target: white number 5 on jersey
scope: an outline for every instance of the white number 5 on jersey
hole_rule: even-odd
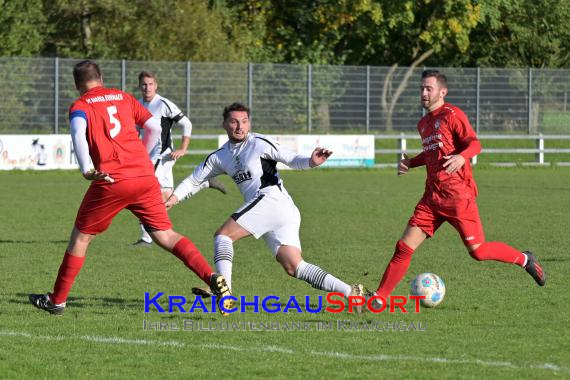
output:
[[[113,125],[114,127],[110,130],[110,134],[111,138],[113,138],[117,136],[121,129],[121,126],[120,121],[113,115],[116,115],[118,111],[116,107],[117,106],[108,106],[107,109],[109,115],[110,121]]]

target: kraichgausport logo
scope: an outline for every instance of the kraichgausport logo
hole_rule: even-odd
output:
[[[226,313],[259,313],[264,312],[269,314],[282,313],[318,313],[322,312],[337,313],[345,312],[354,313],[357,307],[364,307],[372,313],[394,312],[408,313],[408,307],[414,313],[420,313],[420,302],[426,296],[414,295],[405,296],[397,295],[390,295],[388,302],[383,296],[374,296],[367,299],[362,296],[350,296],[346,298],[341,292],[331,292],[324,296],[320,295],[315,297],[307,296],[300,296],[302,303],[298,301],[297,296],[292,295],[284,299],[278,296],[270,295],[262,298],[258,295],[249,298],[245,296],[226,296],[218,300],[216,296],[204,298],[198,294],[190,304],[185,296],[179,295],[167,295],[163,292],[159,292],[153,295],[145,291],[144,300],[144,313],[150,313],[153,309],[160,313],[217,313],[219,309]],[[223,300],[233,300],[235,305],[239,300],[239,305],[229,308],[223,307]],[[311,307],[311,301],[316,301],[316,305]]]

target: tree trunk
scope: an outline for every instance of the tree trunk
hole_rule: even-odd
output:
[[[405,89],[410,78],[415,68],[433,54],[434,50],[433,49],[429,49],[412,62],[412,63],[407,69],[402,80],[399,84],[389,102],[388,101],[388,89],[391,85],[392,78],[398,65],[394,64],[390,69],[386,76],[384,83],[382,96],[381,100],[382,108],[385,114],[386,129],[387,133],[393,131],[393,124],[392,119],[395,106],[399,98]]]
[[[89,7],[86,2],[82,2],[81,7],[81,29],[83,37],[83,47],[88,56],[91,54],[92,48],[92,31],[90,25],[90,20],[91,14],[89,11]]]
[[[539,117],[540,107],[540,103],[538,102],[532,102],[531,123],[531,134],[538,134],[539,132],[539,123],[540,119]]]
[[[331,130],[330,119],[330,108],[328,103],[320,103],[317,108],[319,130],[326,134],[330,134]]]

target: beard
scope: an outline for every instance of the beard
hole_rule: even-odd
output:
[[[422,97],[421,102],[421,104],[424,109],[428,110],[431,108],[440,101],[440,98],[435,98],[423,99]]]

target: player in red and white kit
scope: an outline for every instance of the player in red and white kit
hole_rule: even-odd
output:
[[[81,95],[70,108],[71,135],[82,175],[92,182],[79,208],[73,230],[52,293],[46,294],[31,294],[28,299],[36,307],[54,314],[63,314],[68,294],[83,265],[88,246],[96,234],[104,232],[121,210],[128,209],[139,218],[157,244],[177,257],[211,287],[214,293],[222,296],[231,294],[223,276],[214,273],[206,260],[190,240],[174,231],[163,202],[160,187],[155,175],[148,153],[160,138],[161,129],[160,124],[133,96],[122,91],[103,87],[101,72],[98,65],[91,61],[82,61],[75,66],[73,72],[76,87]],[[143,142],[139,139],[136,125],[143,126],[145,132]],[[95,169],[89,171],[90,159]]]
[[[418,155],[410,159],[406,157],[399,163],[398,175],[405,174],[411,168],[425,165],[427,170],[426,188],[423,196],[417,205],[400,240],[397,242],[395,252],[384,273],[383,277],[375,294],[387,298],[404,276],[409,266],[414,251],[447,220],[459,233],[470,255],[477,261],[492,260],[513,264],[523,267],[541,287],[545,285],[546,275],[534,255],[529,251],[522,252],[502,242],[486,242],[476,202],[477,188],[473,178],[469,159],[481,152],[481,145],[466,116],[459,108],[445,102],[444,98],[447,94],[447,81],[445,75],[435,70],[427,70],[422,73],[421,102],[427,113],[419,122],[417,127],[422,140],[423,151]]]

